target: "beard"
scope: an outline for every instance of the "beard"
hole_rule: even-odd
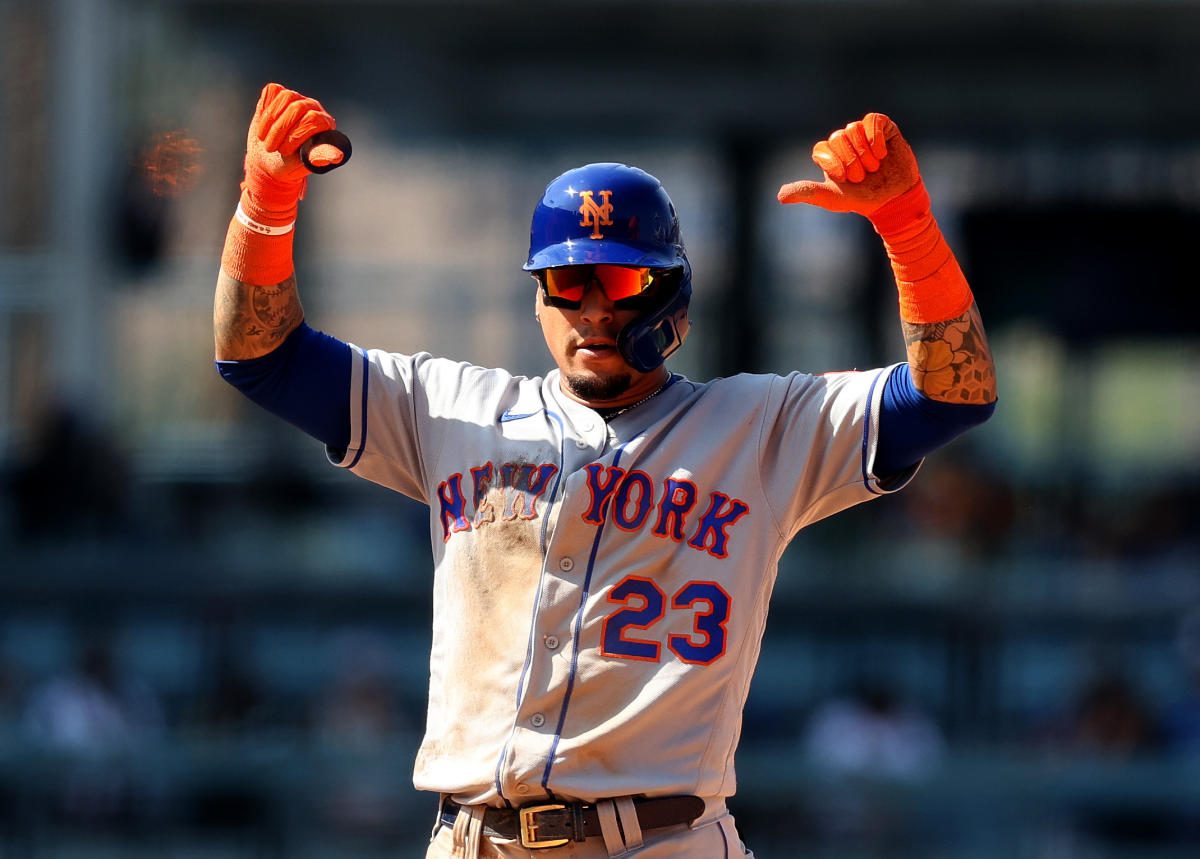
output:
[[[574,396],[586,402],[602,402],[611,400],[626,392],[630,387],[633,380],[631,374],[622,372],[601,378],[593,375],[573,374],[565,376],[566,385]]]

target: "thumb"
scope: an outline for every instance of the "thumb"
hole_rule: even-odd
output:
[[[841,211],[845,209],[844,196],[832,183],[807,180],[799,180],[782,186],[777,193],[777,198],[783,204],[806,203],[828,209]]]

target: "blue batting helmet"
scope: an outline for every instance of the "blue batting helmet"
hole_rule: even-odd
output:
[[[690,327],[687,311],[691,295],[691,269],[683,246],[676,209],[658,179],[639,169],[618,163],[594,163],[568,171],[549,183],[532,216],[529,258],[523,268],[528,271],[574,265],[605,264],[645,267],[662,270],[662,290],[659,306],[626,326],[618,335],[617,347],[627,362],[639,372],[648,372],[660,366],[682,343]]]

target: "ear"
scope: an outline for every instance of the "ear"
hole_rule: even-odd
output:
[[[534,314],[535,319],[540,320],[540,311],[544,305],[542,291],[539,284],[535,289]]]

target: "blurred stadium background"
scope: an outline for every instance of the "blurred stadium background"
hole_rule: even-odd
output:
[[[409,780],[424,715],[430,570],[423,508],[326,466],[319,446],[245,403],[211,368],[210,305],[221,245],[236,198],[245,129],[261,85],[272,79],[320,98],[356,143],[351,166],[311,182],[299,225],[297,272],[311,323],[361,345],[430,352],[541,374],[549,363],[532,320],[524,262],[529,212],[550,177],[586,160],[628,160],[661,177],[678,206],[695,271],[695,331],[673,366],[691,376],[875,366],[904,357],[888,270],[876,239],[859,219],[774,203],[780,183],[811,174],[810,144],[871,109],[891,114],[915,147],[940,220],[973,284],[996,351],[1002,401],[994,419],[927,463],[913,487],[804,531],[785,557],[745,725],[733,811],[759,857],[1072,859],[1200,856],[1200,577],[1196,480],[1200,449],[1200,343],[1195,306],[1200,164],[1200,4],[1191,0],[844,0],[742,0],[210,2],[203,0],[0,0],[0,739],[0,857],[422,856],[434,806]]]

